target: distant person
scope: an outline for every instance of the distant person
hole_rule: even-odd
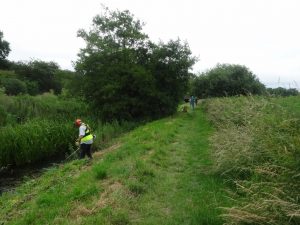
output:
[[[80,145],[80,157],[82,160],[85,156],[86,155],[90,158],[88,159],[92,159],[91,148],[92,143],[93,145],[93,135],[91,134],[91,130],[89,126],[81,121],[81,119],[76,119],[75,124],[79,129],[79,135],[77,140],[77,144]]]
[[[194,110],[195,104],[195,98],[196,97],[192,96],[190,98],[190,105],[193,110]]]

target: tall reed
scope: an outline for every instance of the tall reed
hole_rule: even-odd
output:
[[[29,163],[33,163],[40,160],[48,158],[57,154],[64,154],[68,149],[69,143],[74,143],[74,128],[71,123],[41,119],[35,119],[19,125],[2,127],[0,130],[0,137],[1,141],[0,150],[0,166],[5,166],[9,164],[21,165]]]
[[[299,136],[300,132],[300,108],[298,107],[299,97],[279,98],[241,97],[235,98],[222,98],[207,100],[204,107],[211,121],[217,129],[216,133],[212,136],[211,141],[215,163],[214,167],[216,172],[235,185],[235,191],[232,197],[236,203],[235,207],[228,208],[224,208],[224,216],[229,224],[300,224],[300,140]],[[283,102],[289,102],[288,106],[283,104]]]

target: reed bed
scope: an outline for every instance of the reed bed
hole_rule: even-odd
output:
[[[91,126],[93,132],[97,137],[93,146],[93,150],[100,149],[115,137],[137,125],[135,123],[114,121],[110,123],[102,123],[100,118],[97,118],[92,112],[87,104],[77,99],[63,99],[50,93],[46,93],[38,96],[7,96],[0,93],[0,138],[1,142],[0,149],[0,169],[9,165],[20,166],[37,162],[44,160],[48,160],[52,157],[63,157],[72,153],[76,148],[75,141],[78,136],[78,129],[74,125],[75,118],[80,118]]]

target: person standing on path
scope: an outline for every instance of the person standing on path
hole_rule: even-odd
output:
[[[195,102],[195,98],[196,97],[192,96],[190,98],[190,105],[193,110],[194,110]]]
[[[86,154],[89,158],[90,159],[92,159],[91,148],[92,143],[93,145],[93,135],[91,134],[91,130],[89,126],[81,121],[81,119],[76,119],[75,124],[79,129],[79,135],[77,141],[78,146],[80,143],[80,157],[81,159],[85,157]]]

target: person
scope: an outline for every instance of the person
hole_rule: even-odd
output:
[[[191,96],[190,99],[190,105],[193,110],[194,110],[195,99],[194,96]]]
[[[93,143],[93,135],[91,134],[91,130],[89,126],[81,121],[81,119],[76,119],[75,124],[79,129],[79,135],[77,140],[77,144],[80,145],[80,157],[81,159],[85,157],[86,154],[89,158],[90,159],[92,159],[91,148],[91,147]]]

